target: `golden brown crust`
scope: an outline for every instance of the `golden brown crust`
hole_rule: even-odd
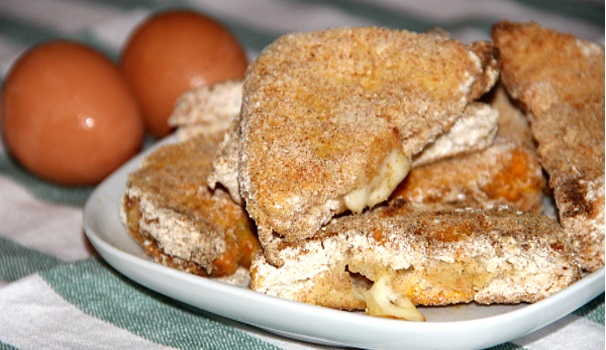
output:
[[[341,197],[369,183],[387,154],[400,147],[408,158],[419,152],[425,145],[450,128],[469,102],[477,98],[491,87],[498,75],[498,58],[490,43],[480,43],[469,46],[436,36],[378,28],[343,28],[285,35],[267,47],[255,62],[250,65],[245,78],[242,112],[239,176],[240,193],[245,201],[248,212],[260,228],[260,233],[273,231],[289,242],[311,237],[334,215],[344,211]]]
[[[494,26],[492,36],[501,53],[503,62],[501,78],[509,93],[520,100],[527,109],[533,134],[538,143],[538,151],[542,165],[549,176],[549,185],[553,189],[561,223],[573,239],[576,253],[585,269],[592,271],[604,265],[604,146],[605,142],[604,91],[604,46],[592,43],[530,23],[501,22]]]
[[[438,203],[449,204],[461,207],[487,208],[500,205],[506,205],[527,212],[540,213],[542,209],[542,201],[545,182],[538,159],[534,151],[526,146],[499,136],[493,145],[484,150],[443,160],[421,167],[413,168],[407,177],[392,194],[391,199],[402,198],[412,203],[425,204]]]
[[[248,266],[258,245],[250,220],[242,207],[233,203],[228,194],[220,190],[210,191],[206,185],[206,178],[212,167],[212,156],[219,141],[217,137],[197,136],[185,142],[165,145],[150,153],[141,163],[140,167],[129,175],[121,210],[122,219],[132,236],[157,262],[189,272],[205,276],[217,277],[233,274],[239,266]]]
[[[587,101],[603,101],[604,83],[604,49],[601,45],[579,39],[569,34],[562,33],[543,27],[536,23],[520,23],[504,21],[494,25],[492,35],[494,42],[501,54],[502,66],[501,78],[510,94],[524,103],[533,114],[545,112],[554,104],[575,104]]]

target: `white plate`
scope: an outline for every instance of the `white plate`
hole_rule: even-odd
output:
[[[128,174],[134,169],[142,155],[132,160],[104,181],[91,195],[84,208],[83,221],[86,234],[101,256],[118,271],[139,284],[186,304],[284,336],[315,343],[352,346],[366,348],[399,349],[403,348],[424,349],[436,348],[449,349],[485,348],[515,339],[547,325],[566,315],[594,298],[604,291],[604,268],[586,277],[562,291],[535,304],[481,306],[475,304],[420,309],[429,321],[419,323],[377,318],[289,301],[257,293],[246,288],[234,286],[192,275],[154,263],[144,255],[143,251],[131,238],[119,218],[119,204]],[[173,136],[163,142],[173,142]]]

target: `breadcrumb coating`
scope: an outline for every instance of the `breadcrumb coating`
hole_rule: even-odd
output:
[[[527,110],[532,132],[538,144],[537,148],[541,163],[549,176],[549,184],[553,191],[561,223],[571,236],[579,261],[586,270],[595,271],[604,265],[604,236],[605,232],[604,199],[605,120],[604,87],[604,46],[581,40],[571,35],[557,32],[534,23],[501,22],[494,25],[492,37],[502,56],[502,81],[510,94],[521,101]]]

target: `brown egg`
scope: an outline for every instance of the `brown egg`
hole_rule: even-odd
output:
[[[1,122],[5,142],[12,155],[27,169],[40,177],[53,182],[66,185],[92,185],[100,181],[139,151],[142,143],[144,128],[138,104],[130,87],[116,65],[99,53],[81,44],[68,41],[53,41],[33,48],[20,57],[11,68],[3,85]]]
[[[224,26],[207,16],[187,10],[174,10],[153,15],[138,27],[127,42],[122,53],[121,66],[125,75],[134,88],[142,110],[147,129],[155,136],[166,136],[171,130],[167,122],[177,98],[184,92],[192,88],[224,80],[243,77],[247,64],[247,59],[244,51],[236,39]]]

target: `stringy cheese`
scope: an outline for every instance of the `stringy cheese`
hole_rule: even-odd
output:
[[[396,292],[386,283],[391,279],[386,275],[377,280],[369,290],[362,291],[362,296],[365,300],[367,304],[366,314],[373,316],[395,318],[411,321],[425,321],[425,317],[421,314],[407,297]]]
[[[404,179],[411,169],[411,160],[405,156],[400,148],[389,153],[385,159],[380,169],[379,174],[366,185],[352,191],[345,196],[344,201],[347,208],[353,212],[360,213],[366,207],[372,207],[377,204],[386,200],[400,182]]]

